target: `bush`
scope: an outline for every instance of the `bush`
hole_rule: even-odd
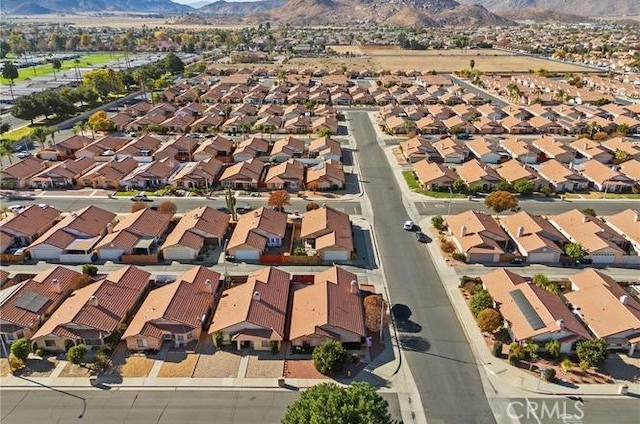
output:
[[[23,359],[16,357],[12,352],[9,356],[9,363],[10,369],[13,374],[17,373],[25,367],[25,363]]]
[[[556,374],[555,369],[551,368],[546,368],[543,373],[543,379],[548,382],[554,382]]]
[[[312,357],[315,368],[324,375],[330,375],[334,373],[339,372],[342,368],[346,359],[347,355],[346,351],[342,345],[338,342],[333,340],[329,340],[314,349]]]
[[[38,348],[37,350],[36,348],[35,355],[37,356],[41,358],[42,358],[44,354],[44,350],[40,348]]]
[[[452,253],[452,259],[462,262],[465,262],[466,260],[466,255],[463,253],[457,252]]]
[[[280,350],[278,341],[272,341],[270,342],[271,348],[271,353],[275,355],[276,354],[280,351],[278,350]]]
[[[486,309],[493,307],[493,299],[487,290],[482,289],[473,295],[470,301],[470,308],[474,316],[478,316],[479,313]]]
[[[496,331],[502,324],[502,315],[494,309],[488,308],[483,310],[478,314],[477,319],[477,323],[480,329],[484,332],[492,333]]]
[[[295,256],[307,256],[307,252],[305,248],[301,246],[299,246],[294,249],[293,254]]]
[[[510,365],[515,366],[518,362],[519,359],[515,356],[517,355],[509,354],[508,357],[508,361]]]
[[[592,367],[596,368],[602,365],[606,359],[608,352],[606,342],[600,339],[596,340],[585,340],[578,342],[576,349],[577,355],[581,362],[580,366],[582,370],[582,362],[586,363],[588,367]]]
[[[493,356],[495,357],[499,357],[501,356],[503,347],[503,343],[499,341],[495,341],[492,346],[492,350],[491,351]]]
[[[455,252],[456,248],[454,244],[450,241],[445,238],[446,237],[441,237],[440,240],[440,245],[443,252],[450,254],[454,252]]]
[[[438,215],[437,216],[433,216],[431,220],[433,227],[439,230],[443,230],[447,227],[442,216]]]
[[[573,365],[573,363],[569,357],[564,357],[560,363],[562,371],[566,373],[570,371],[572,369]]]
[[[74,364],[81,364],[84,360],[85,356],[87,352],[87,347],[82,344],[71,347],[66,354],[66,359],[70,362]]]
[[[91,264],[84,264],[82,267],[82,273],[89,276],[94,277],[98,274],[98,269],[95,265]]]
[[[106,344],[101,346],[100,346],[97,352],[98,357],[99,356],[102,355],[108,358],[110,357],[112,353],[112,347]]]
[[[18,359],[22,360],[23,362],[27,360],[30,349],[28,340],[25,338],[20,338],[11,345],[10,352],[13,355]]]
[[[217,348],[221,348],[223,345],[223,336],[222,332],[218,331],[214,333],[214,341],[215,345]]]

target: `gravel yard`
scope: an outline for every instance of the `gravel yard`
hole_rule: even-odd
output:
[[[218,350],[213,354],[201,354],[199,359],[193,376],[197,378],[236,378],[237,376],[241,358],[239,354],[222,350]]]
[[[246,378],[275,378],[282,377],[284,362],[282,353],[274,355],[270,353],[263,354],[261,353],[256,355],[250,355],[246,374]]]

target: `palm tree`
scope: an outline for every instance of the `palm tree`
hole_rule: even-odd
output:
[[[10,165],[11,163],[12,165],[12,150],[13,144],[11,140],[9,139],[1,139],[0,142],[0,157],[7,157]]]
[[[529,364],[529,369],[530,371],[533,367],[533,361],[537,359],[538,357],[539,345],[535,343],[532,339],[528,339],[525,344],[524,349],[527,355],[530,359]]]
[[[40,126],[33,128],[30,135],[31,137],[36,139],[36,141],[40,144],[42,149],[45,149],[46,145],[46,139],[48,135],[50,135],[51,131],[47,128],[43,126]]]
[[[80,121],[76,123],[72,129],[72,131],[74,135],[80,134],[80,135],[84,136],[84,132],[89,129],[89,124],[85,121]]]

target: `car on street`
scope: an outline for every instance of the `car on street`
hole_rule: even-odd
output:
[[[18,158],[20,159],[24,159],[32,155],[30,151],[20,151],[17,155]]]
[[[511,262],[513,264],[519,265],[524,263],[524,259],[520,257],[516,257],[512,259]]]
[[[232,212],[225,206],[221,206],[216,208],[217,210],[225,213],[229,214]]]
[[[236,207],[236,213],[239,214],[245,214],[253,210],[253,208],[252,207],[247,205],[248,206],[244,206]]]
[[[419,231],[415,233],[416,237],[417,240],[422,243],[427,243],[429,240],[428,236],[421,231]]]
[[[415,225],[412,220],[408,220],[404,222],[403,227],[404,230],[411,231],[414,229]]]
[[[10,205],[8,208],[9,211],[16,213],[21,211],[25,207],[22,205]]]
[[[131,197],[131,200],[134,201],[147,201],[148,199],[147,195],[143,192],[144,193],[139,193]]]

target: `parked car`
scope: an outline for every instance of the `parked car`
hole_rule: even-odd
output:
[[[24,159],[32,155],[30,151],[26,151],[26,150],[24,151],[20,151],[17,155],[18,158],[20,159]]]
[[[403,227],[404,230],[411,231],[414,229],[415,225],[412,220],[408,220],[404,222]]]
[[[249,212],[253,210],[253,208],[252,207],[247,205],[248,206],[244,206],[236,207],[236,213],[239,214],[244,214]]]
[[[131,197],[131,200],[134,201],[147,201],[148,199],[146,193],[142,192],[143,193],[139,193]]]
[[[417,240],[422,243],[427,243],[429,240],[428,236],[421,231],[419,231],[415,233],[416,237]]]
[[[225,213],[229,214],[232,212],[225,206],[221,206],[216,208],[217,210]]]
[[[20,212],[25,207],[22,205],[10,205],[9,207],[8,205],[8,210],[15,213]]]
[[[524,263],[524,259],[520,257],[516,257],[511,260],[512,265],[513,264],[522,264]]]

